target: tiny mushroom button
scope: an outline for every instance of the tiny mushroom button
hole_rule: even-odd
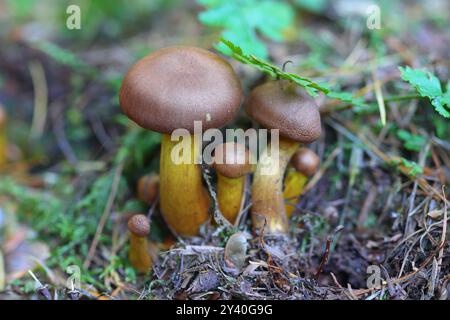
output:
[[[246,175],[252,172],[253,166],[251,162],[250,153],[243,144],[232,142],[228,142],[215,147],[214,160],[213,166],[217,173],[217,192],[219,207],[223,215],[230,223],[234,224],[245,199],[244,195],[246,180]]]
[[[303,191],[304,186],[309,178],[317,172],[320,162],[319,156],[312,150],[303,147],[297,150],[292,157],[290,162],[291,168],[289,168],[284,181],[284,198],[286,203],[285,205],[287,217],[290,218],[296,207],[299,198]]]
[[[298,172],[308,177],[310,177],[316,173],[320,163],[320,159],[318,155],[313,151],[307,148],[301,148],[295,152],[291,160],[291,164],[295,169]]]

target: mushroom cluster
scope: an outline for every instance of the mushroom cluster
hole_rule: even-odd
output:
[[[194,236],[199,233],[199,229],[210,217],[211,197],[204,185],[201,165],[202,147],[196,138],[195,121],[201,121],[203,131],[212,128],[221,128],[233,120],[242,101],[242,89],[238,78],[229,64],[218,56],[206,50],[192,47],[172,47],[156,51],[134,64],[124,78],[119,94],[120,103],[123,111],[130,119],[145,129],[162,133],[159,175],[146,175],[138,181],[138,198],[148,205],[154,204],[158,195],[161,214],[171,230],[178,236]],[[216,172],[218,209],[229,222],[236,225],[242,212],[247,188],[251,193],[251,213],[254,232],[285,234],[289,228],[288,221],[294,210],[308,178],[316,172],[319,164],[319,158],[314,152],[302,146],[317,140],[321,133],[320,113],[315,102],[304,90],[285,80],[275,80],[259,85],[251,91],[245,102],[245,109],[249,117],[265,129],[276,130],[277,134],[271,136],[271,142],[259,156],[256,167],[251,160],[251,154],[245,145],[234,142],[226,142],[215,146],[212,166]],[[148,219],[142,215],[135,215],[129,220],[130,242],[129,262],[139,271],[146,271],[152,266],[152,260],[148,253],[147,237],[150,231]],[[187,149],[178,149],[179,140],[170,135],[178,129],[183,129],[185,134],[177,137],[186,138],[189,143]],[[253,176],[252,186],[248,185],[249,177]],[[274,153],[272,147],[279,148]]]
[[[207,50],[191,47],[172,47],[156,51],[134,64],[125,76],[119,92],[120,104],[125,114],[143,128],[162,133],[160,164],[160,205],[163,216],[170,228],[181,236],[197,235],[200,226],[207,220],[210,203],[209,195],[203,185],[201,169],[196,160],[200,155],[200,146],[189,136],[191,146],[187,162],[177,163],[172,156],[175,147],[179,141],[172,141],[170,134],[177,129],[185,129],[192,135],[194,131],[194,121],[201,121],[203,129],[220,128],[233,119],[242,99],[242,91],[240,83],[231,66],[223,59]]]

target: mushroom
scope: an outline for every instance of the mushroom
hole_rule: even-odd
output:
[[[138,192],[138,199],[149,205],[152,205],[155,201],[158,195],[159,183],[159,179],[158,175],[154,174],[149,174],[151,175],[145,175],[141,177],[138,181],[137,194]]]
[[[148,272],[152,265],[152,260],[148,250],[149,250],[148,242],[147,237],[150,231],[150,225],[149,221],[145,215],[140,214],[136,214],[131,217],[128,221],[128,228],[130,232],[130,242],[129,253],[128,257],[131,264],[137,271],[143,273]]]
[[[320,163],[320,160],[317,154],[313,151],[307,148],[300,148],[295,152],[290,161],[291,166],[288,170],[284,181],[284,192],[285,208],[288,220],[290,218],[295,209],[298,202],[298,199],[303,192],[303,188],[309,177],[315,174]]]
[[[239,269],[244,268],[247,255],[248,246],[246,234],[241,232],[237,232],[230,237],[227,242],[224,251],[224,259],[226,264],[230,267]]]
[[[160,164],[160,206],[164,219],[172,230],[182,236],[192,236],[198,233],[200,225],[207,221],[210,204],[209,194],[202,184],[202,174],[200,166],[193,161],[199,156],[200,146],[193,140],[194,121],[201,121],[202,129],[220,128],[232,120],[241,103],[242,91],[239,81],[230,64],[218,56],[206,50],[192,47],[172,47],[159,50],[147,56],[133,65],[124,78],[119,94],[120,103],[125,114],[139,125],[144,128],[162,133]],[[171,157],[172,152],[179,142],[172,140],[170,134],[177,129],[185,129],[190,146],[190,163],[175,163]]]
[[[6,113],[1,105],[0,106],[0,166],[6,163],[6,157],[7,159],[6,152],[7,143],[6,134]]]
[[[233,142],[229,142],[217,145],[214,154],[214,161],[213,166],[217,173],[217,195],[219,207],[223,215],[231,224],[235,223],[245,199],[244,195],[246,180],[246,175],[252,171],[253,167],[250,158],[250,154],[244,145]]]
[[[282,187],[284,174],[286,167],[292,156],[301,144],[311,143],[319,137],[321,133],[320,113],[314,100],[300,88],[286,81],[278,80],[265,83],[252,90],[246,103],[246,111],[250,117],[267,129],[278,129],[280,138],[278,153],[271,152],[272,147],[270,145],[261,153],[254,175],[252,191],[252,207],[251,211],[253,223],[253,227],[255,231],[261,230],[265,224],[265,233],[286,233],[288,229],[288,222],[285,210]]]

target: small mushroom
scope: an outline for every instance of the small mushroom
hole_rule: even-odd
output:
[[[203,185],[201,167],[193,161],[200,155],[200,147],[193,137],[194,129],[194,121],[201,121],[203,130],[222,127],[234,118],[235,114],[241,103],[242,91],[239,81],[230,64],[218,56],[206,50],[193,47],[171,47],[156,51],[134,64],[124,78],[119,94],[120,104],[125,114],[143,128],[163,133],[161,146],[160,169],[160,205],[163,217],[172,230],[182,236],[192,236],[198,233],[200,225],[207,221],[210,204],[209,194]],[[171,133],[177,129],[186,129],[189,133],[191,161],[187,163],[175,163],[171,156],[179,141],[171,141]]]
[[[6,163],[7,157],[7,147],[6,128],[6,122],[7,118],[6,117],[6,113],[3,107],[0,104],[0,166],[4,165]]]
[[[252,171],[253,167],[251,161],[249,152],[244,145],[233,142],[229,142],[216,146],[214,154],[214,161],[213,166],[217,173],[217,195],[219,207],[223,215],[231,224],[235,223],[239,213],[245,200],[244,194],[246,182],[246,175]]]
[[[252,190],[252,207],[251,211],[254,231],[260,231],[266,224],[265,233],[286,233],[288,229],[288,222],[285,210],[283,195],[283,179],[286,168],[292,156],[301,144],[311,143],[321,135],[321,124],[319,111],[315,101],[300,88],[286,81],[278,80],[265,83],[252,90],[246,103],[246,111],[254,120],[267,129],[278,129],[280,137],[278,159],[274,158],[277,153],[271,152],[271,146],[267,147],[265,151],[261,154],[255,171]]]
[[[291,166],[288,170],[284,181],[284,191],[285,207],[288,220],[294,211],[298,202],[300,195],[303,193],[303,189],[309,177],[315,174],[320,164],[320,160],[317,154],[308,148],[300,148],[295,152],[290,161]]]
[[[224,259],[228,266],[239,269],[243,268],[245,265],[247,254],[248,245],[247,240],[247,236],[241,232],[237,232],[230,237],[227,242],[225,247],[224,254]]]
[[[140,214],[136,214],[131,217],[128,221],[128,228],[130,232],[130,242],[129,253],[128,257],[131,264],[138,272],[144,273],[149,271],[152,266],[152,259],[149,253],[149,249],[147,237],[150,232],[150,225],[149,221],[145,215]]]
[[[155,201],[157,199],[159,187],[159,176],[155,174],[148,174],[150,175],[145,175],[141,177],[138,181],[137,191],[138,195],[138,199],[147,204],[148,205],[152,205]]]

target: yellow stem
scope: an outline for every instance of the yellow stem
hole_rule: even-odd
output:
[[[245,176],[240,177],[236,178],[230,178],[226,177],[219,173],[218,173],[217,196],[220,210],[225,218],[232,224],[234,224],[239,213],[241,209],[243,198],[245,186]]]
[[[294,212],[300,196],[303,192],[303,189],[308,179],[305,175],[301,173],[296,171],[295,169],[291,168],[287,173],[285,179],[285,185],[283,194],[285,202],[285,206],[286,214],[288,219],[291,217],[293,212]]]
[[[199,165],[194,163],[195,156],[198,154],[198,147],[191,136],[190,143],[191,161],[188,163],[175,164],[172,160],[171,155],[173,148],[180,142],[172,141],[170,135],[164,134],[162,139],[160,165],[160,204],[162,213],[166,222],[173,231],[182,236],[190,236],[197,235],[200,227],[208,218],[208,213],[210,205],[210,200],[208,192],[203,186],[201,168]]]
[[[140,237],[130,232],[130,243],[129,256],[129,260],[132,266],[138,271],[144,273],[149,271],[152,266],[152,260],[149,253],[148,249],[148,242],[146,237]]]
[[[254,177],[252,191],[252,213],[253,227],[255,232],[259,231],[267,220],[265,231],[267,233],[288,233],[288,223],[285,210],[283,195],[283,179],[286,168],[292,156],[299,147],[299,143],[285,138],[280,138],[279,145],[279,160],[275,159],[276,154],[269,151],[272,149],[270,145],[262,154],[257,165]],[[267,174],[269,172],[272,174]]]

